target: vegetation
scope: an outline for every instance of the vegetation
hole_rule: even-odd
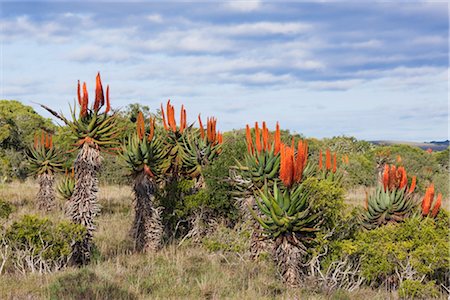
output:
[[[1,173],[0,200],[0,292],[10,298],[107,298],[130,299],[153,298],[354,298],[386,298],[395,295],[405,298],[447,297],[449,290],[449,215],[445,209],[448,204],[448,151],[434,153],[407,146],[377,146],[349,137],[337,137],[320,140],[291,134],[277,123],[274,131],[270,131],[265,122],[223,134],[217,130],[217,119],[209,116],[204,123],[198,115],[198,124],[188,123],[186,110],[182,104],[177,121],[174,107],[169,101],[153,114],[148,107],[132,104],[120,112],[111,112],[108,86],[104,93],[99,73],[96,78],[95,99],[90,107],[86,85],[78,85],[78,103],[72,108],[70,120],[48,107],[42,106],[65,124],[58,128],[18,102],[0,101]],[[11,178],[24,180],[27,175],[37,175],[38,182],[18,183]],[[40,206],[34,209],[32,200],[37,189]],[[12,107],[31,122],[27,122],[11,113]],[[57,176],[59,199],[55,198],[53,188]],[[28,149],[35,131],[43,132]],[[69,220],[63,220],[62,202]],[[56,175],[66,168],[66,174]]]

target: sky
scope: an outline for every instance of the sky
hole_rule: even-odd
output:
[[[147,105],[154,111],[169,98],[178,111],[182,103],[187,108],[188,122],[194,122],[198,114],[218,117],[218,128],[223,131],[242,128],[247,124],[265,120],[272,129],[278,120],[281,127],[306,136],[319,138],[345,135],[367,140],[427,141],[448,139],[449,49],[449,4],[445,1],[398,1],[394,2],[356,1],[338,2],[310,1],[254,1],[210,1],[98,2],[72,1],[0,2],[0,34],[1,48],[0,99],[16,99],[33,108],[44,117],[51,117],[35,103],[41,103],[66,113],[75,99],[77,80],[86,81],[89,92],[93,95],[96,73],[100,70],[104,86],[109,83],[112,108],[123,108],[132,102]]]

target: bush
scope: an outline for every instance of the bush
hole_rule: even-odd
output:
[[[439,297],[439,292],[435,285],[434,281],[426,282],[428,283],[423,283],[418,280],[404,280],[400,285],[399,292],[399,296],[404,299],[426,299],[435,298]]]
[[[314,177],[308,177],[303,183],[305,188],[305,192],[309,194],[309,202],[314,213],[320,213],[320,217],[322,218],[322,228],[329,230],[333,228],[341,218],[342,213],[344,206],[344,190],[336,183],[330,180],[320,180]]]
[[[70,223],[64,221],[56,224],[46,218],[42,219],[31,215],[24,215],[21,220],[15,222],[6,230],[5,237],[6,243],[10,246],[12,266],[21,273],[32,272],[46,273],[66,267],[69,263],[72,252],[72,245],[77,242],[81,242],[86,234],[86,230],[83,226]]]
[[[389,288],[398,288],[400,283],[406,280],[419,280],[424,279],[424,283],[435,280],[437,284],[445,283],[449,275],[447,268],[450,261],[448,256],[449,248],[449,224],[448,215],[445,211],[441,211],[436,220],[431,218],[409,218],[403,223],[392,224],[369,231],[360,231],[353,240],[346,240],[336,243],[338,249],[334,249],[335,253],[340,253],[341,257],[348,256],[361,262],[361,273],[370,285],[375,286],[385,285]]]
[[[8,219],[13,210],[13,208],[11,204],[1,199],[0,200],[0,219]]]
[[[217,251],[230,252],[243,253],[247,251],[249,247],[250,232],[243,229],[237,229],[230,228],[223,226],[219,226],[216,230],[207,236],[202,239],[202,245],[209,251],[215,252]]]
[[[138,299],[135,295],[104,279],[99,277],[93,272],[86,269],[82,269],[72,273],[64,274],[56,279],[49,287],[50,299],[80,299],[78,300],[87,299]]]

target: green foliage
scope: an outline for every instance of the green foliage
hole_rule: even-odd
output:
[[[344,189],[335,183],[335,182],[327,180],[323,180],[313,177],[308,177],[302,184],[309,198],[309,202],[311,205],[312,213],[316,214],[320,214],[322,225],[323,228],[332,229],[341,218],[344,207]]]
[[[29,258],[33,259],[40,258],[45,263],[50,265],[55,262],[68,259],[70,257],[73,243],[82,241],[86,233],[85,227],[79,225],[70,223],[65,221],[56,224],[46,218],[42,219],[36,216],[30,215],[25,215],[18,221],[16,221],[6,230],[5,237],[13,252],[13,256],[19,253],[26,253],[26,258],[21,255],[14,258],[18,260]]]
[[[116,184],[121,185],[125,185],[130,183],[130,172],[124,160],[120,156],[112,154],[107,153],[103,153],[104,160],[102,162],[101,171],[99,174],[99,184],[107,184],[112,185]]]
[[[376,165],[374,160],[370,159],[367,155],[363,154],[357,154],[353,155],[349,155],[349,164],[340,165],[344,172],[343,183],[344,187],[349,188],[356,187],[361,185],[366,186],[373,186],[376,182]]]
[[[448,254],[449,248],[449,221],[447,212],[441,211],[436,220],[429,218],[407,218],[404,223],[389,224],[370,231],[360,231],[353,240],[344,240],[336,244],[341,255],[349,255],[360,260],[362,274],[371,285],[395,284],[405,279],[419,280],[423,277],[428,281],[435,280],[438,284],[443,283],[447,274],[447,267],[450,261]],[[412,269],[408,273],[407,266]]]
[[[440,295],[434,281],[430,281],[423,284],[420,280],[411,280],[407,279],[400,284],[399,290],[399,294],[400,298],[405,299],[423,299],[438,298]]]
[[[245,253],[249,248],[248,242],[250,238],[250,232],[245,230],[233,228],[226,227],[221,225],[213,232],[202,239],[201,243],[208,251],[215,252],[219,251],[226,252]]]
[[[116,284],[98,276],[93,272],[84,268],[79,270],[59,276],[55,281],[50,284],[49,289],[50,299],[80,299],[78,300],[87,299],[138,299],[135,295],[122,288]]]
[[[5,201],[6,200],[0,199],[0,219],[8,219],[10,215],[13,211],[13,207],[10,203]]]
[[[372,229],[390,223],[400,222],[407,218],[412,216],[417,212],[418,202],[417,200],[413,198],[413,194],[404,189],[397,188],[390,191],[388,188],[385,192],[383,185],[379,184],[373,193],[368,196],[367,209],[363,212],[364,224],[365,228]]]
[[[55,128],[50,119],[45,119],[35,112],[32,107],[24,105],[21,102],[13,100],[0,100],[0,145],[2,149],[13,149],[19,151],[24,150],[33,140],[34,133],[38,130],[43,129],[50,132],[54,130]]]
[[[279,185],[275,182],[273,188],[265,186],[264,190],[259,193],[256,198],[256,203],[263,216],[259,217],[250,207],[250,211],[253,216],[269,235],[275,238],[286,233],[298,233],[306,237],[310,237],[319,230],[320,219],[320,215],[319,211],[313,212],[311,198],[309,198],[309,193],[305,192],[304,186],[300,185],[292,189],[286,189]]]

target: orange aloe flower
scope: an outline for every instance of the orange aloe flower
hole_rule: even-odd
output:
[[[332,166],[331,165],[331,153],[329,149],[327,149],[326,152],[326,170],[330,170]]]
[[[416,185],[416,176],[413,176],[410,188],[409,189],[409,193],[413,193],[415,189]]]
[[[137,117],[136,127],[137,133],[140,140],[144,140],[143,139],[145,135],[145,130],[144,117],[142,112],[140,110]]]
[[[108,113],[111,109],[110,103],[109,92],[109,85],[107,85],[106,94],[106,106],[105,113]]]
[[[431,214],[432,217],[436,217],[439,211],[441,205],[442,199],[442,195],[440,192],[438,195]]]
[[[261,144],[260,133],[259,129],[258,122],[255,122],[255,141],[256,151],[257,149],[258,153],[260,153],[262,149]]]
[[[279,153],[281,144],[281,137],[279,124],[277,121],[276,126],[276,128],[274,138],[274,153],[277,154]]]
[[[422,215],[427,216],[429,212],[431,205],[431,203],[434,198],[434,192],[435,194],[434,188],[434,184],[430,184],[430,185],[427,189],[424,197],[422,201]]]
[[[78,79],[77,90],[77,94],[78,102],[81,108],[82,104],[82,101],[80,87],[80,82]]]
[[[386,191],[388,189],[389,185],[389,169],[390,171],[389,165],[385,165],[383,175],[383,182],[384,190]]]
[[[81,116],[84,117],[87,115],[88,107],[88,94],[86,84],[87,83],[83,82],[83,88],[82,86],[83,92],[82,103],[80,113]]]
[[[306,141],[299,141],[297,148],[297,154],[295,157],[294,148],[284,145],[286,144],[281,144],[280,157],[281,162],[280,167],[280,174],[279,176],[283,183],[287,188],[291,187],[293,183],[297,183],[301,181],[303,172],[307,162],[307,155],[308,149]]]
[[[104,104],[105,99],[104,98],[103,90],[100,74],[99,71],[96,77],[95,99],[94,104],[94,111],[98,111]]]
[[[249,125],[247,123],[246,128],[246,135],[247,149],[249,154],[253,154],[254,153],[252,141],[251,133]]]
[[[35,149],[38,147],[38,137],[36,133],[34,135],[34,141],[33,145]]]
[[[201,115],[199,114],[198,116],[199,126],[201,137],[203,140],[205,136],[205,130],[204,132],[203,124],[201,119]]]
[[[404,167],[399,167],[397,171],[398,174],[399,172],[398,176],[400,176],[399,188],[402,189],[406,187],[407,185],[408,180],[407,179],[407,175],[405,170]]]

